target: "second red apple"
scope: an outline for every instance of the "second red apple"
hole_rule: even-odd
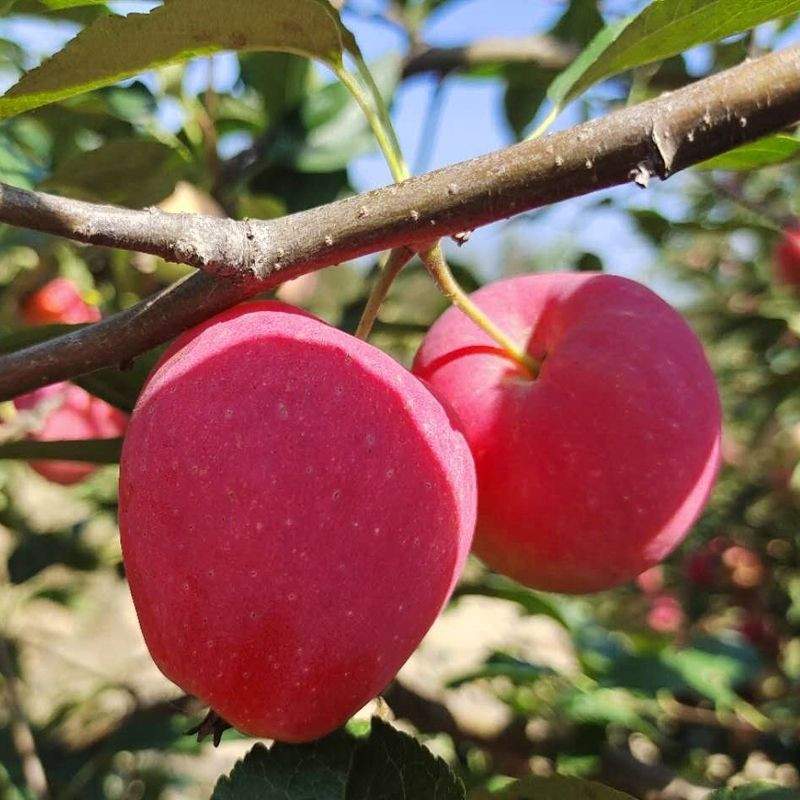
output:
[[[461,312],[452,307],[429,329],[413,367],[460,415],[476,462],[479,492],[479,515],[474,549],[491,567],[535,588],[572,593],[596,591],[625,582],[661,560],[682,540],[704,506],[717,474],[720,445],[720,406],[715,382],[699,341],[679,314],[646,287],[626,279],[605,275],[560,273],[517,277],[490,285],[473,294],[472,300],[542,365],[533,379]]]

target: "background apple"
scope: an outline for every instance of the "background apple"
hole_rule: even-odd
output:
[[[29,434],[30,438],[42,441],[71,440],[118,437],[124,432],[127,416],[104,401],[90,394],[83,389],[67,382],[61,382],[34,391],[14,399],[14,406],[20,410],[42,410],[42,422],[40,427]],[[22,315],[27,324],[36,325],[64,323],[75,324],[98,321],[101,316],[98,308],[85,302],[75,284],[66,278],[55,278],[27,297],[22,306]],[[37,460],[28,463],[34,470],[49,480],[64,485],[71,485],[81,481],[97,470],[96,465],[77,461]]]
[[[220,716],[244,732],[287,741],[309,740],[332,730],[385,687],[422,638],[449,596],[469,550],[475,519],[476,489],[473,463],[467,444],[448,413],[421,382],[381,351],[283,303],[266,302],[241,305],[180,336],[150,377],[133,414],[125,440],[120,473],[120,523],[126,572],[144,636],[155,662],[175,683],[206,701]]]
[[[39,389],[15,399],[14,404],[18,410],[40,409],[43,413],[43,421],[40,428],[28,434],[30,438],[41,441],[74,440],[101,438],[113,438],[123,435],[128,418],[125,414],[79,387],[65,381]],[[83,462],[55,460],[37,460],[28,462],[33,469],[48,480],[64,485],[71,485],[81,481],[98,469],[96,465]]]
[[[62,323],[75,324],[98,321],[101,317],[98,307],[89,304],[84,300],[75,284],[68,279],[59,277],[51,280],[26,298],[22,305],[22,315],[25,322],[31,325],[41,325]]]
[[[800,286],[800,223],[783,230],[779,241],[775,248],[773,263],[776,278],[780,283],[790,286]]]
[[[542,363],[538,377],[531,379],[459,311],[450,308],[430,329],[416,357],[414,371],[450,403],[461,418],[476,461],[479,490],[479,516],[474,549],[491,566],[535,588],[566,592],[590,592],[628,581],[665,557],[685,535],[709,496],[718,467],[720,443],[720,407],[715,382],[698,340],[679,314],[644,286],[626,279],[604,275],[568,273],[524,276],[491,284],[471,295],[476,304]]]

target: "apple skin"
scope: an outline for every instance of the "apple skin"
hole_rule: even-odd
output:
[[[291,742],[311,740],[332,731],[386,686],[420,641],[450,595],[470,548],[477,503],[473,460],[456,420],[419,380],[381,351],[278,301],[242,304],[181,335],[155,367],[133,413],[123,447],[120,477],[120,524],[126,573],[144,637],[157,666],[177,685],[203,699],[219,715],[244,733]]]
[[[81,388],[70,383],[62,382],[38,389],[14,399],[14,405],[19,410],[32,410],[45,403],[48,409],[40,428],[30,433],[29,438],[40,441],[77,440],[100,438],[114,438],[123,435],[127,421],[127,416],[104,401],[90,394]],[[30,466],[41,475],[51,481],[66,486],[80,482],[97,470],[97,466],[86,462],[51,460],[35,460],[29,462]]]
[[[698,340],[680,315],[643,285],[620,277],[572,273],[521,276],[489,285],[471,295],[475,303],[536,359],[543,360],[537,379],[531,379],[461,312],[451,307],[428,331],[412,367],[460,416],[476,462],[480,498],[474,551],[492,568],[534,588],[569,593],[593,592],[626,582],[662,560],[682,540],[703,507],[713,485],[720,459],[720,404],[713,376]]]
[[[787,286],[800,287],[800,222],[796,225],[786,228],[782,233],[781,238],[775,248],[773,265],[774,264],[775,277],[778,282]]]
[[[98,321],[101,316],[98,309],[84,301],[74,283],[64,278],[55,278],[27,297],[22,306],[22,316],[29,325],[41,325],[62,323],[73,324]]]

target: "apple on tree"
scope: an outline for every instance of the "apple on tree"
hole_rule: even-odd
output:
[[[73,282],[65,278],[59,277],[51,280],[26,298],[22,304],[22,315],[25,322],[31,325],[63,324],[75,324],[98,321],[101,316],[98,308],[86,302]]]
[[[41,388],[14,399],[14,405],[19,410],[39,410],[43,413],[40,426],[29,433],[29,438],[41,441],[74,440],[118,437],[124,432],[127,416],[104,401],[90,394],[83,389],[66,381]],[[26,322],[34,325],[64,323],[75,324],[100,320],[100,310],[84,301],[75,285],[67,279],[57,278],[50,281],[27,298],[22,307],[22,313]],[[67,485],[78,483],[96,471],[96,466],[86,462],[51,460],[36,460],[29,463],[34,470],[52,482]]]
[[[476,492],[473,460],[457,422],[422,382],[381,351],[297,309],[275,301],[244,304],[216,316],[179,337],[153,371],[137,403],[126,434],[120,468],[120,527],[126,573],[144,637],[156,664],[175,683],[206,701],[217,715],[244,732],[291,742],[314,739],[334,729],[386,686],[419,643],[449,597],[469,550],[475,522]]]
[[[412,368],[459,414],[476,463],[479,497],[475,551],[489,566],[535,588],[573,593],[601,590],[630,580],[661,560],[682,540],[702,509],[714,483],[720,456],[720,405],[715,382],[699,341],[679,314],[647,288],[631,280],[605,275],[554,273],[513,278],[484,287],[471,296],[477,306],[525,348],[539,366],[537,376],[527,373],[461,312],[451,307],[427,332]]]
[[[775,250],[773,264],[776,278],[779,282],[788,286],[800,286],[800,223],[784,229]]]

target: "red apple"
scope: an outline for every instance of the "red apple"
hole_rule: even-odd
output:
[[[34,391],[14,399],[14,406],[20,410],[40,409],[43,413],[43,420],[40,428],[30,433],[30,438],[41,441],[74,440],[101,438],[115,438],[123,434],[127,420],[126,415],[79,387],[68,383],[58,383]],[[83,462],[51,460],[37,460],[29,462],[34,470],[49,480],[64,485],[71,485],[81,481],[98,469],[96,465]]]
[[[75,440],[119,437],[124,431],[127,417],[121,412],[77,386],[66,383],[59,383],[35,391],[15,399],[15,406],[21,410],[41,409],[44,413],[42,425],[29,436],[39,441]],[[22,316],[29,325],[40,325],[62,323],[74,324],[98,321],[101,315],[98,309],[84,301],[74,283],[66,278],[55,278],[27,297],[22,307]],[[49,460],[29,462],[32,468],[47,479],[63,485],[73,485],[97,470],[95,465],[83,462]]]
[[[55,278],[27,297],[22,307],[23,318],[30,325],[40,325],[61,323],[74,324],[100,320],[100,313],[98,309],[84,301],[74,283],[64,278]]]
[[[799,224],[786,228],[782,233],[781,238],[775,248],[773,265],[776,279],[781,283],[790,286],[800,286],[800,222]]]
[[[542,364],[534,380],[461,312],[452,307],[429,330],[417,355],[413,368],[460,416],[477,465],[479,505],[475,550],[491,567],[533,587],[562,592],[592,592],[626,582],[663,559],[685,536],[707,499],[717,473],[720,448],[720,408],[716,385],[700,344],[680,315],[643,285],[617,276],[570,273],[524,276],[494,283],[471,295],[475,303]]]
[[[124,443],[120,477],[120,518],[124,563],[144,637],[157,666],[175,683],[206,701],[219,716],[246,733],[289,741],[311,740],[332,730],[386,686],[422,638],[448,598],[468,552],[474,526],[476,498],[474,467],[469,449],[454,420],[424,384],[379,350],[281,302],[238,305],[181,336],[153,371],[133,413]]]

